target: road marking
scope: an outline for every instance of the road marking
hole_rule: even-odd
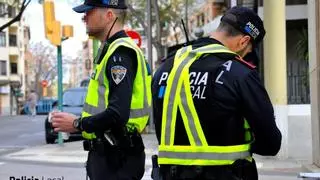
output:
[[[263,163],[259,162],[256,162],[256,165],[258,169],[261,169],[263,167]]]
[[[44,136],[45,132],[46,131],[39,131],[41,132],[33,133],[28,133],[27,135],[27,133],[19,135],[18,138],[32,137],[37,136]]]

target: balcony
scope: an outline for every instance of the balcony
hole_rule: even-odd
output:
[[[0,75],[0,86],[5,85],[9,83],[9,77],[8,76]]]
[[[9,75],[9,81],[12,83],[20,83],[21,79],[19,75],[17,74],[13,74]]]
[[[9,55],[12,55],[19,56],[19,48],[17,47],[11,47],[11,46],[7,49],[9,49]]]

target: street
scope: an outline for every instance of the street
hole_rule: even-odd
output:
[[[16,149],[45,144],[44,125],[44,121],[46,116],[37,116],[33,117],[29,116],[7,116],[1,117],[0,115],[0,125],[1,129],[0,134],[1,139],[0,140],[0,149]]]
[[[10,116],[6,117],[0,117],[0,125],[1,129],[0,134],[0,180],[12,180],[17,179],[22,180],[36,178],[40,180],[60,180],[71,180],[86,179],[84,165],[86,158],[86,153],[82,149],[82,143],[78,141],[66,143],[62,146],[55,144],[46,145],[44,138],[44,122],[45,116],[38,116],[34,117],[26,116]],[[282,160],[271,158],[264,158],[256,155],[256,160],[259,173],[259,179],[264,180],[298,180],[297,176],[299,172],[308,172],[299,162],[291,160]],[[146,148],[146,171],[143,180],[150,180],[151,169],[152,167],[151,160],[151,156],[157,153],[157,142],[154,134],[144,134],[143,137]]]

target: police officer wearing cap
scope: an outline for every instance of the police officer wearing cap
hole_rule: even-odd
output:
[[[234,7],[226,12],[221,21],[220,25],[210,38],[203,38],[191,45],[179,49],[173,57],[169,57],[159,68],[155,74],[152,82],[153,104],[157,138],[159,142],[158,164],[161,166],[159,176],[153,174],[154,178],[161,176],[162,180],[183,179],[194,180],[198,179],[205,180],[258,180],[257,169],[252,154],[272,156],[276,155],[280,148],[282,135],[276,125],[273,108],[268,95],[260,79],[255,67],[242,59],[247,54],[262,41],[265,31],[262,20],[252,10],[242,7]]]
[[[101,46],[94,60],[95,68],[90,80],[82,114],[80,118],[75,117],[74,115],[62,112],[53,113],[53,117],[52,121],[56,131],[69,132],[81,131],[84,138],[84,150],[89,151],[87,163],[87,173],[91,180],[99,180],[142,179],[144,172],[145,159],[144,146],[140,134],[146,126],[149,116],[151,101],[151,75],[149,69],[142,52],[131,38],[128,37],[123,29],[124,21],[127,7],[124,0],[85,0],[83,4],[73,8],[73,10],[79,13],[84,13],[83,21],[85,22],[88,34],[100,40]]]

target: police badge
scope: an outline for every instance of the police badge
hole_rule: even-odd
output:
[[[117,66],[112,67],[111,70],[111,75],[114,82],[118,85],[124,78],[126,74],[127,70],[125,67],[117,65]]]
[[[111,0],[109,4],[110,5],[117,6],[118,4],[118,0]]]

